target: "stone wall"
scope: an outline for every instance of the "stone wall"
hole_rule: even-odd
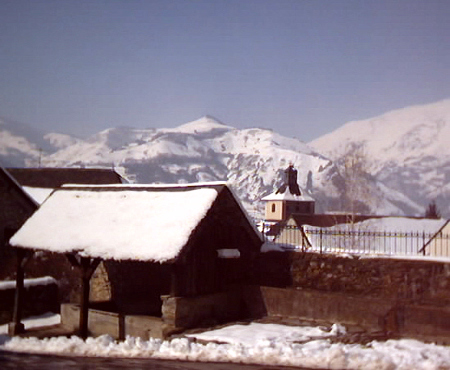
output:
[[[270,252],[261,255],[257,264],[255,286],[247,289],[245,296],[247,304],[253,316],[283,316],[311,320],[334,322],[357,326],[367,330],[380,331],[400,336],[450,343],[450,273],[450,264],[442,261],[383,258],[357,258],[323,254],[286,252]]]
[[[447,305],[450,301],[450,263],[427,260],[416,260],[384,258],[355,258],[324,254],[310,253],[269,252],[261,255],[258,263],[256,284],[268,286],[301,288],[329,292],[337,292],[368,297],[377,297],[417,303],[430,303],[436,305]]]
[[[163,297],[162,314],[163,319],[166,324],[174,328],[187,328],[211,326],[248,317],[248,311],[244,306],[240,289],[230,291],[194,297],[173,297],[167,296]]]
[[[312,321],[318,324],[323,324],[339,323],[357,330],[364,330],[370,332],[382,332],[388,335],[414,338],[450,344],[450,309],[441,306],[406,303],[401,304],[394,300],[352,295],[335,292],[327,292],[303,289],[248,286],[245,290],[245,298],[248,309],[252,317],[270,316]]]
[[[146,339],[150,337],[163,338],[190,328],[213,326],[222,323],[248,318],[249,312],[248,307],[245,307],[241,289],[207,295],[191,297],[178,297],[162,296],[162,317],[156,317],[148,315],[134,315],[93,308],[89,308],[88,327],[90,335],[96,336],[104,334],[108,334],[117,339],[124,339],[126,335],[137,336]],[[66,328],[72,331],[79,330],[80,309],[78,304],[61,304],[61,321]]]
[[[126,315],[115,312],[111,312],[93,309],[89,309],[88,326],[89,334],[93,336],[98,336],[106,334],[110,335],[114,338],[123,340],[128,336],[140,337],[147,340],[151,337],[156,338],[165,338],[170,334],[170,330],[161,318],[141,315]],[[66,303],[61,305],[61,322],[64,327],[71,331],[76,332],[79,326],[80,306],[77,304]]]

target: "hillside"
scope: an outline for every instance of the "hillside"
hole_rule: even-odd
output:
[[[436,103],[409,107],[389,112],[377,117],[365,120],[349,122],[336,130],[309,143],[312,147],[330,157],[338,164],[343,162],[343,158],[356,147],[364,148],[365,155],[371,175],[384,185],[404,194],[424,207],[432,200],[436,200],[437,204],[443,215],[450,216],[450,147],[447,142],[450,135],[450,98]]]
[[[17,140],[29,143],[20,148],[21,161],[16,161],[14,156],[6,154],[3,160],[5,166],[37,166],[39,159],[42,166],[51,167],[113,167],[131,182],[146,183],[179,183],[224,180],[228,181],[249,212],[255,217],[262,217],[263,205],[260,199],[275,190],[281,183],[283,170],[291,163],[297,168],[299,185],[311,196],[316,199],[317,212],[342,210],[343,178],[337,165],[320,150],[316,150],[299,140],[282,136],[271,130],[255,128],[247,129],[239,129],[229,126],[210,116],[206,116],[197,120],[183,124],[174,128],[156,128],[140,129],[126,127],[110,128],[83,140],[60,134],[50,134],[39,136],[40,143],[47,144],[46,150],[39,150],[40,146],[26,137],[17,136]],[[363,199],[359,199],[362,203],[367,203],[372,212],[380,214],[420,214],[424,210],[401,191],[393,190],[375,178],[367,178],[367,184],[377,203]],[[0,142],[0,146],[7,146],[4,142]]]
[[[226,125],[207,115],[195,121],[170,129],[150,129],[116,128],[105,130],[85,140],[76,143],[45,157],[44,166],[113,166],[132,182],[151,183],[174,183],[225,180],[229,181],[246,207],[253,213],[261,213],[262,209],[260,198],[274,190],[281,178],[281,173],[292,161],[299,170],[299,184],[325,203],[338,196],[338,191],[331,180],[338,175],[332,162],[300,141],[283,137],[269,130],[257,129],[240,130]]]

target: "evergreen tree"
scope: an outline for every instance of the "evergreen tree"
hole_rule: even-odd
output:
[[[431,201],[433,202],[430,202],[426,210],[425,215],[426,218],[434,219],[438,219],[441,218],[441,214],[436,205],[435,201]]]

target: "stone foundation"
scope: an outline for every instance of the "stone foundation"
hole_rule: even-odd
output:
[[[211,326],[248,317],[244,307],[240,290],[194,297],[174,297],[166,296],[162,297],[162,317],[158,317],[146,315],[132,315],[90,308],[88,322],[89,335],[96,336],[107,334],[117,339],[124,339],[127,335],[139,337],[146,339],[150,337],[159,338],[166,338],[172,334],[177,333],[190,328]],[[77,331],[79,326],[80,308],[79,304],[61,304],[61,323],[70,331]]]
[[[141,315],[125,315],[113,312],[89,309],[88,331],[90,336],[99,336],[105,334],[111,335],[114,339],[124,339],[127,335],[136,337],[140,337],[147,340],[151,337],[164,339],[174,330],[166,325],[161,318]],[[80,306],[76,304],[61,304],[61,322],[63,326],[72,331],[77,332],[79,325]]]
[[[217,324],[236,320],[246,318],[248,314],[244,306],[240,290],[231,291],[207,295],[191,297],[174,297],[166,296],[162,297],[163,302],[162,309],[163,320],[167,324],[174,327],[185,328],[189,328],[207,326],[212,326]]]

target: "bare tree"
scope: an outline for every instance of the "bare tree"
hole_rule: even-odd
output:
[[[341,174],[343,177],[343,186],[341,195],[342,209],[353,216],[359,213],[369,213],[377,200],[373,188],[373,179],[369,173],[367,156],[363,145],[359,145],[349,144],[346,149],[346,153],[341,164]]]
[[[341,210],[347,213],[347,223],[344,228],[351,233],[340,239],[341,247],[352,249],[358,248],[364,244],[362,233],[361,226],[356,223],[358,214],[370,214],[374,208],[378,206],[379,198],[374,178],[369,173],[369,161],[363,144],[348,144],[345,150],[345,154],[339,164],[342,179],[341,188]]]

